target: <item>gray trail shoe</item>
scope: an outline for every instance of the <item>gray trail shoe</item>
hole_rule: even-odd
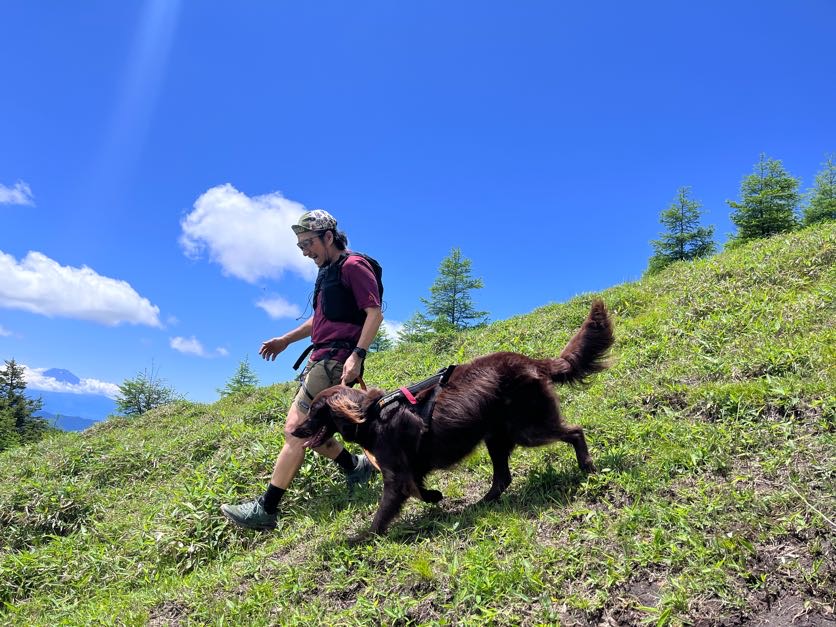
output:
[[[353,493],[355,487],[367,483],[370,479],[374,471],[374,467],[365,455],[363,454],[358,456],[358,459],[354,469],[346,474],[349,494]]]
[[[225,517],[238,526],[249,529],[264,530],[271,530],[276,528],[278,517],[277,513],[271,514],[267,513],[261,503],[261,499],[260,498],[237,505],[229,505],[225,504],[221,505],[221,510]]]

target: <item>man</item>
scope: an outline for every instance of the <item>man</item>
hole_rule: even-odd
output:
[[[312,399],[322,390],[337,384],[352,385],[362,374],[363,361],[382,321],[380,287],[373,266],[362,255],[349,254],[346,234],[337,230],[336,220],[324,209],[305,212],[292,228],[298,239],[297,245],[305,256],[313,260],[319,268],[313,303],[314,313],[305,323],[284,335],[265,341],[258,352],[266,360],[273,360],[293,342],[311,337],[313,354],[300,378],[302,384],[288,413],[285,425],[285,443],[275,463],[271,479],[264,494],[255,500],[237,505],[222,505],[221,510],[228,519],[241,527],[257,529],[274,529],[277,523],[279,502],[303,463],[305,452],[304,441],[292,436],[292,432],[306,419]],[[346,474],[350,492],[356,484],[368,481],[374,468],[366,457],[353,455],[332,437],[314,451],[335,461]]]

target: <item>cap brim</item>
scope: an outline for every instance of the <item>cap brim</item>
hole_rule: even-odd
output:
[[[310,229],[308,229],[299,225],[294,224],[291,227],[294,232],[294,233],[299,234],[307,232],[310,232]]]

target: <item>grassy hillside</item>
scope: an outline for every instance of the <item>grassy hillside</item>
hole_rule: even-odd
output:
[[[290,383],[263,388],[247,398],[230,398],[211,405],[180,403],[132,420],[112,419],[80,434],[67,434],[0,455],[0,624],[319,624],[664,624],[833,624],[836,528],[834,427],[836,408],[836,225],[760,242],[697,263],[676,265],[655,277],[602,292],[617,325],[612,368],[583,389],[559,388],[567,418],[584,426],[599,473],[587,477],[578,471],[571,447],[561,444],[515,452],[511,460],[515,481],[497,505],[473,505],[490,484],[490,463],[482,447],[453,472],[435,473],[427,483],[447,496],[437,507],[411,501],[388,535],[354,547],[345,538],[369,525],[380,490],[379,480],[349,498],[334,466],[310,455],[284,504],[285,523],[273,534],[234,530],[220,515],[218,505],[251,497],[263,489],[282,439],[280,424],[295,389]],[[584,318],[592,293],[472,332],[369,357],[369,382],[388,388],[421,379],[443,366],[496,350],[515,350],[535,356],[555,356]]]

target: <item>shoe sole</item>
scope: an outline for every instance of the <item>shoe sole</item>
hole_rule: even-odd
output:
[[[274,523],[267,525],[253,525],[245,524],[228,512],[224,506],[221,506],[221,511],[225,518],[240,528],[262,531],[273,531],[278,524]]]

